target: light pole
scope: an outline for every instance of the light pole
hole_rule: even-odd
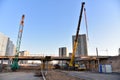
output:
[[[99,66],[99,60],[98,55],[99,57],[98,52],[98,48],[96,48],[96,51],[98,63]]]
[[[98,48],[96,48],[97,59],[98,63],[98,72],[99,70],[99,60],[98,55],[99,57],[98,52]]]

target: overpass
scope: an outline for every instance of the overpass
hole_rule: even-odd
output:
[[[19,55],[18,60],[47,60],[46,57],[50,57],[49,60],[63,60],[70,61],[71,58],[69,57],[61,57],[47,56],[43,57],[45,56],[20,56]],[[80,56],[82,57],[78,57],[74,58],[78,61],[85,60],[90,60],[103,59],[107,59],[110,57],[106,56],[97,56],[99,57],[93,56]],[[14,56],[0,56],[0,60],[8,60],[13,59],[16,57]]]
[[[47,57],[39,56],[20,56],[19,55],[18,60],[45,60],[46,58]],[[52,57],[51,55],[50,60],[68,60],[69,62],[70,58],[71,57]],[[14,59],[16,57],[14,56],[0,56],[0,60],[5,60]]]
[[[99,57],[93,56],[82,56],[80,57],[75,57],[75,61],[82,62],[83,64],[83,62],[87,65],[87,69],[92,70],[93,68],[95,69],[99,68],[98,67],[99,62],[98,64],[99,60],[101,64],[101,61],[104,62],[104,60],[108,60],[109,57],[107,56],[97,56]],[[70,61],[71,58],[69,57],[62,57],[48,56],[43,57],[45,56],[20,56],[19,55],[18,60],[40,60],[43,64],[42,68],[43,66],[43,70],[45,67],[45,63],[49,64],[45,61],[59,60],[58,61],[66,60],[64,61]],[[0,56],[1,64],[2,65],[4,60],[8,60],[8,65],[10,65],[12,60],[15,59],[15,56]]]

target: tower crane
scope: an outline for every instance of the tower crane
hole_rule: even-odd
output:
[[[13,62],[11,66],[11,70],[15,71],[16,70],[19,68],[18,61],[19,54],[21,42],[22,34],[23,33],[24,21],[25,15],[23,13],[22,17],[19,28],[17,41],[16,45],[16,49],[15,60],[14,58]]]

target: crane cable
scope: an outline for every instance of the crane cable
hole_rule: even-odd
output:
[[[88,33],[88,29],[87,18],[86,13],[86,9],[84,7],[84,11],[85,21],[86,28],[87,40],[89,41]]]

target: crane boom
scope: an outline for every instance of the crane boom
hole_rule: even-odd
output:
[[[82,4],[79,18],[77,29],[75,40],[74,39],[73,51],[69,65],[70,67],[74,66],[74,62],[75,56],[76,51],[78,42],[78,37],[80,29],[80,27],[82,16],[83,10],[85,3],[86,2],[82,2]]]
[[[18,36],[16,46],[16,55],[19,55],[19,53],[21,41],[23,31],[24,23],[24,19],[25,15],[22,15],[22,19],[21,20],[19,29],[18,34]]]
[[[16,49],[15,60],[14,58],[13,62],[11,66],[11,70],[14,71],[18,69],[19,67],[18,63],[18,59],[20,47],[22,35],[23,31],[24,23],[24,19],[25,15],[22,15],[22,17],[19,28],[17,41],[16,45]]]
[[[88,33],[88,29],[87,18],[86,13],[86,9],[84,7],[84,14],[85,18],[86,30],[87,36],[87,40],[89,40]]]

